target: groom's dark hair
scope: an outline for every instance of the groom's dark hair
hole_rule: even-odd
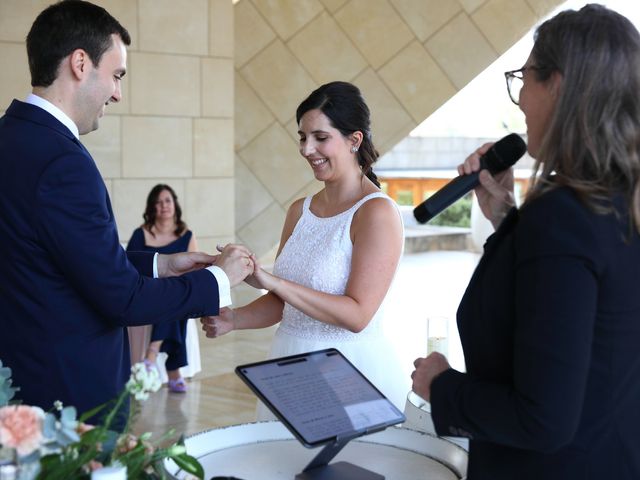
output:
[[[98,66],[103,55],[113,44],[111,35],[115,34],[119,36],[125,45],[130,45],[131,41],[128,31],[113,17],[103,8],[88,2],[77,0],[64,0],[48,7],[40,13],[34,22],[27,36],[26,43],[32,86],[45,87],[50,86],[58,76],[58,71],[61,61],[75,50],[80,49],[85,50],[94,65]]]

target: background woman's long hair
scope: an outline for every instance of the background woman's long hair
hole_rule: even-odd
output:
[[[564,185],[572,188],[586,205],[598,213],[613,212],[612,195],[623,194],[628,201],[631,226],[640,232],[640,35],[629,20],[615,12],[598,5],[588,5],[577,11],[566,11],[545,22],[537,29],[532,54],[533,63],[540,69],[534,71],[539,81],[546,81],[554,71],[563,75],[557,102],[550,126],[543,140],[534,169],[540,176],[534,180],[526,201],[528,202],[552,188]]]
[[[296,111],[296,120],[298,125],[302,116],[308,111],[318,109],[326,115],[333,127],[340,131],[343,136],[347,137],[358,130],[364,135],[357,154],[357,159],[363,173],[379,188],[380,184],[372,168],[379,155],[373,144],[370,123],[370,111],[364,100],[359,89],[354,85],[347,82],[335,81],[321,86],[310,94],[298,107]]]
[[[172,196],[175,208],[174,220],[176,227],[174,233],[180,237],[187,227],[186,223],[181,219],[182,211],[175,192],[168,184],[158,184],[152,188],[147,198],[145,211],[143,215],[144,221],[143,227],[154,236],[155,235],[152,229],[156,221],[156,205],[159,196],[162,191],[168,191]]]

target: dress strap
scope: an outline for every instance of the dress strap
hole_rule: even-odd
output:
[[[394,205],[395,203],[389,196],[382,192],[375,192],[370,194],[369,194],[364,197],[354,204],[351,208],[355,211],[360,208],[360,206],[369,200],[375,198],[385,198],[392,202]]]
[[[369,200],[373,198],[384,198],[388,200],[394,206],[396,211],[398,214],[401,223],[402,233],[404,238],[404,223],[401,212],[396,202],[390,197],[386,194],[382,192],[375,192],[364,197],[355,204],[350,210],[352,217],[360,206]],[[402,251],[404,252],[404,241],[403,243]]]
[[[310,211],[310,206],[313,196],[308,196],[304,199],[301,217],[308,215],[310,215],[316,218],[326,219],[337,218],[344,218],[345,216],[352,217],[362,204],[373,198],[385,198],[397,208],[396,202],[383,192],[374,192],[363,197],[348,209],[331,217],[317,217]]]

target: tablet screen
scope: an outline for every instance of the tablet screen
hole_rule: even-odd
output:
[[[336,349],[328,349],[236,367],[236,372],[258,396],[305,446],[314,446],[347,436],[357,436],[379,430],[404,421],[405,416]]]

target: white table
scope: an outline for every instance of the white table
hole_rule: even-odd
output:
[[[233,476],[246,480],[293,480],[317,453],[320,449],[308,449],[301,445],[280,422],[258,422],[216,429],[190,436],[185,441],[188,453],[198,458],[205,470],[205,480],[215,476]],[[349,443],[336,457],[333,461],[347,461],[385,476],[386,480],[416,480],[420,479],[437,480],[459,480],[465,478],[467,465],[467,451],[454,443],[437,437],[430,433],[404,428],[392,427],[381,432],[359,438]],[[172,461],[166,461],[165,468],[175,478],[184,478],[184,475]]]
[[[408,394],[404,412],[406,419],[403,427],[415,430],[436,436],[434,424],[431,415],[431,407],[429,403],[412,391]],[[469,447],[468,439],[456,437],[440,437],[456,444],[468,451]]]

